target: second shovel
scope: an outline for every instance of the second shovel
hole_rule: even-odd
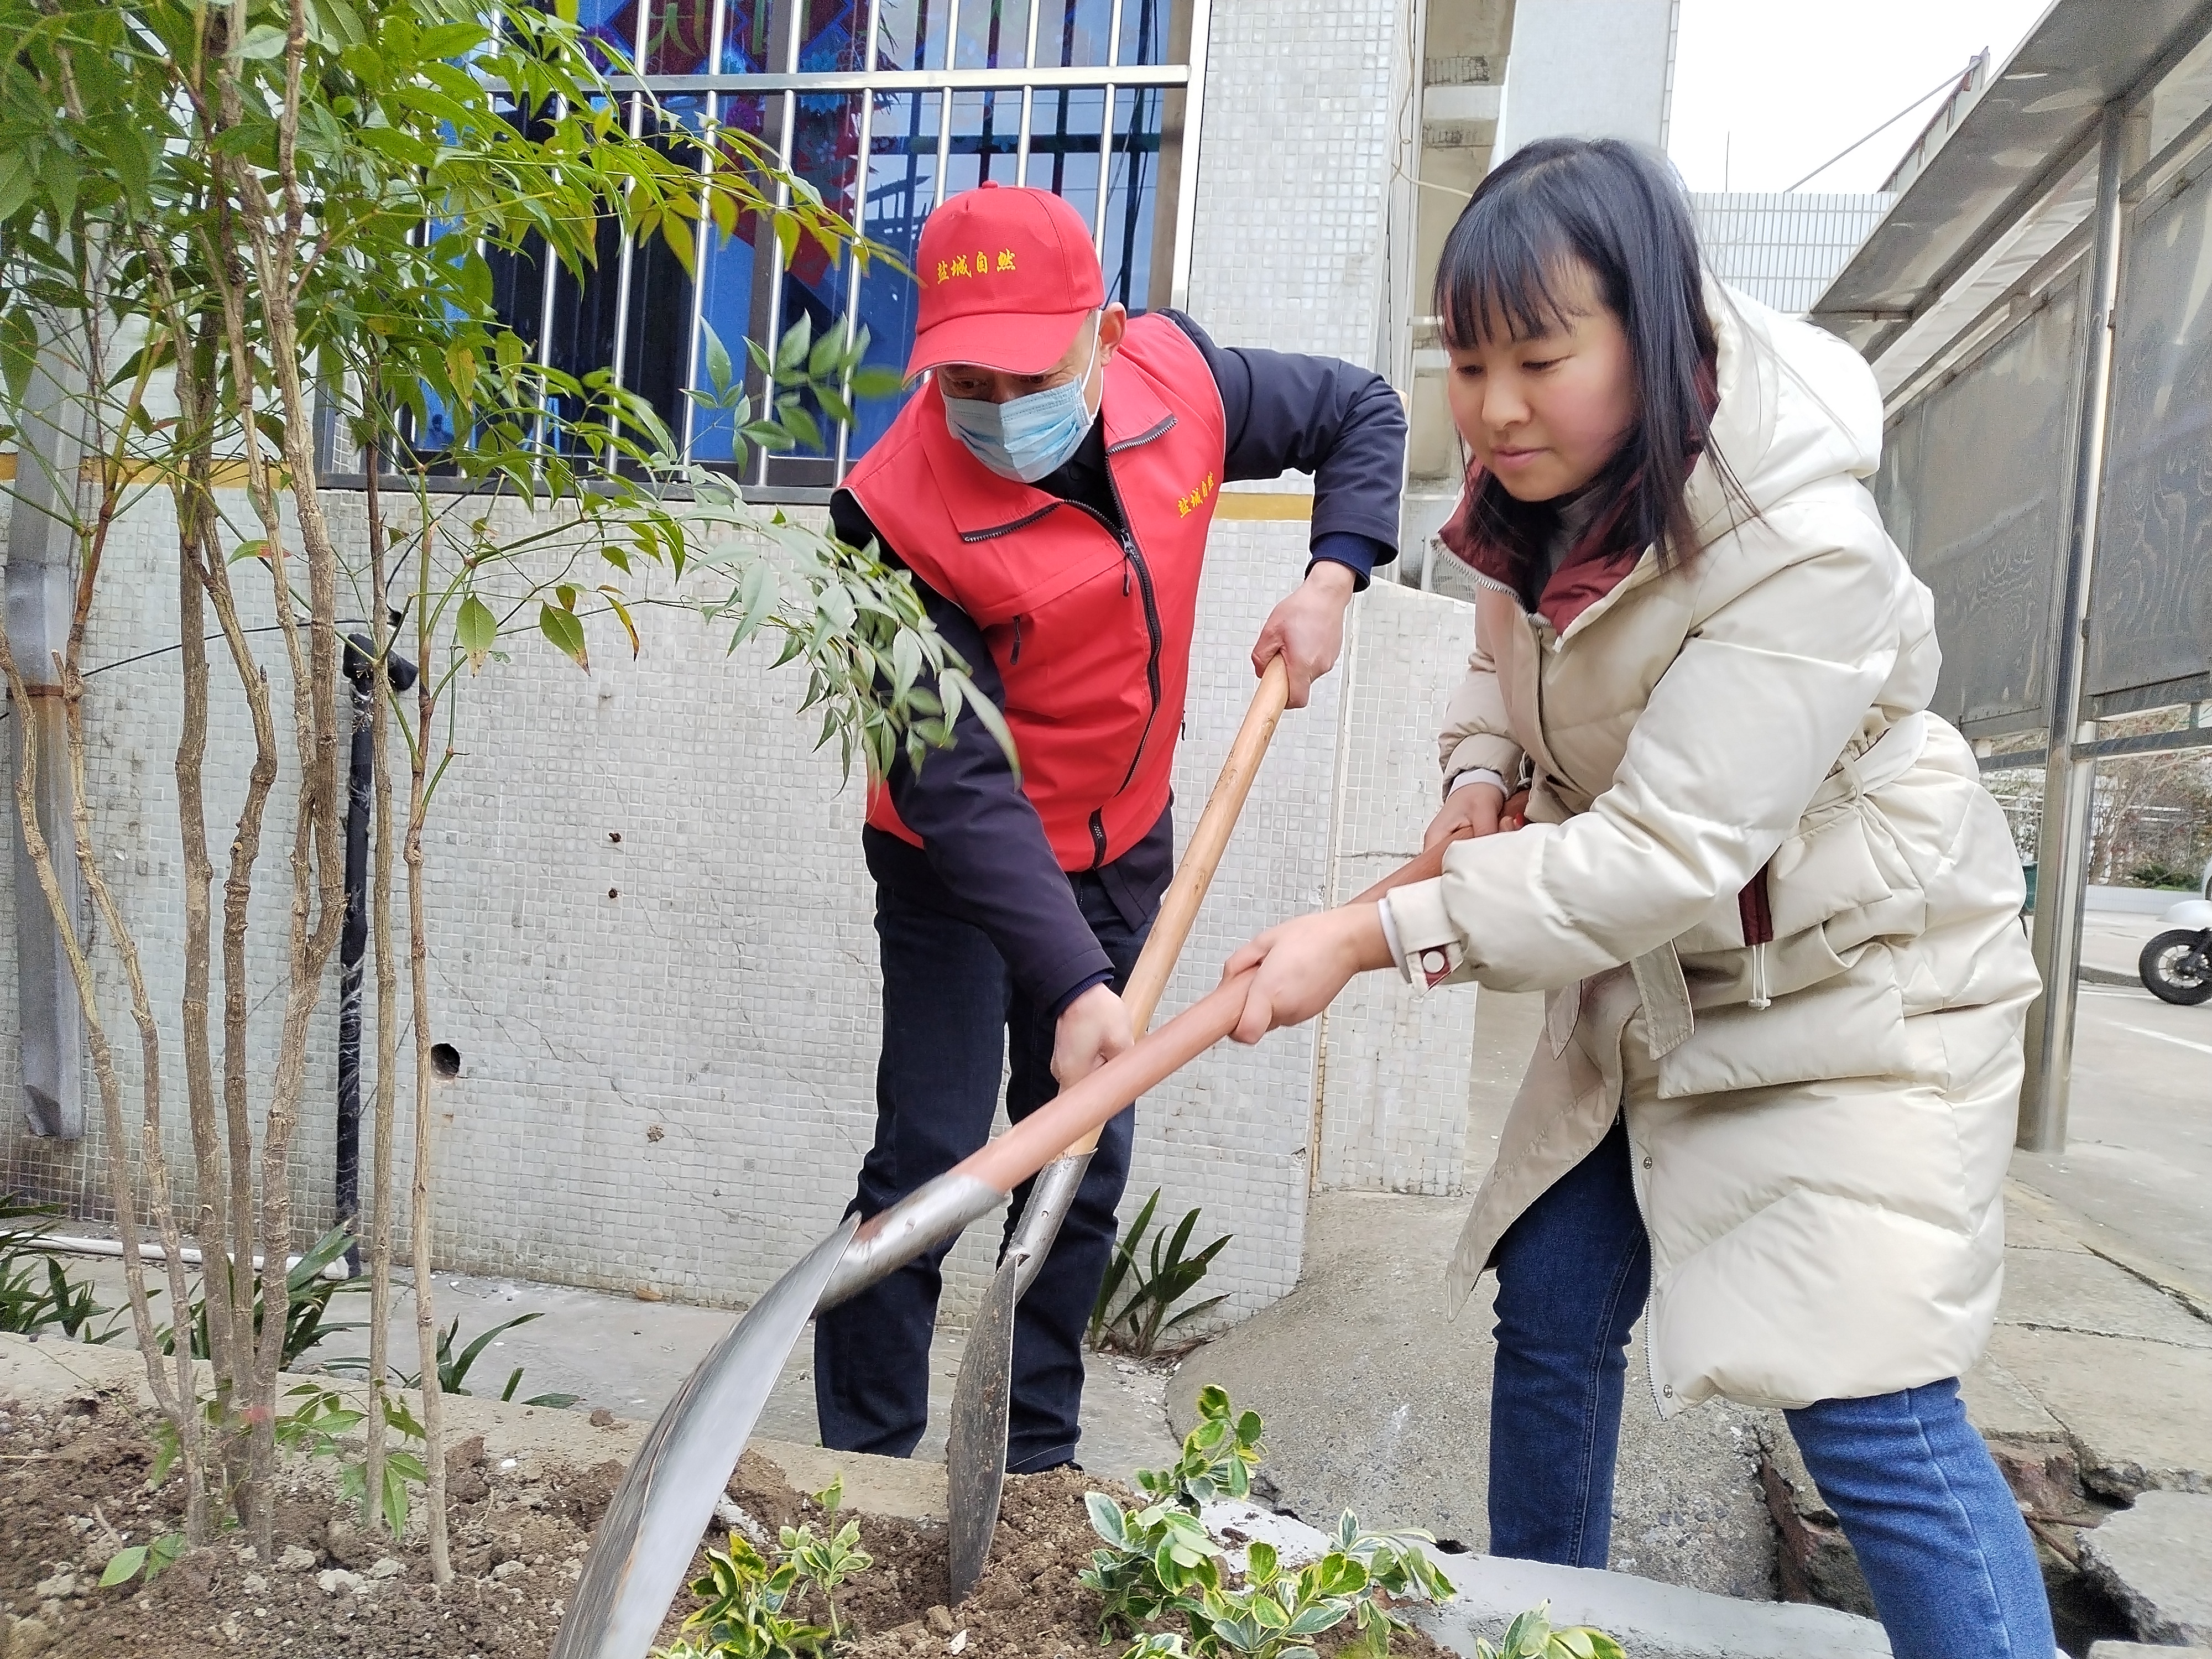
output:
[[[964,1600],[982,1573],[997,1522],[1006,1471],[1015,1313],[1019,1298],[1040,1270],[1074,1200],[1100,1135],[1096,1130],[1037,1175],[1014,1237],[1006,1247],[971,1331],[954,1391],[947,1446],[950,1579],[953,1603]],[[1142,1036],[1163,994],[1287,701],[1287,669],[1279,655],[1267,667],[1121,996],[1134,1036]]]

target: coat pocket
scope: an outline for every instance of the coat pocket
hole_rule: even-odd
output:
[[[1841,972],[1758,1009],[1743,1004],[1700,1009],[1693,1034],[1657,1061],[1659,1097],[1677,1099],[1832,1079],[1899,1074],[1911,1070],[1903,1000],[1889,951],[1875,945],[1859,951]]]

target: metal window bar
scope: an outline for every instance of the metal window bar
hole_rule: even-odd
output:
[[[805,71],[677,75],[648,77],[612,76],[609,83],[617,92],[648,90],[662,93],[742,92],[761,94],[778,92],[818,93],[875,91],[1018,91],[1027,86],[1041,90],[1097,88],[1110,75],[1116,86],[1182,87],[1192,79],[1192,68],[1187,64],[1123,64],[1115,62],[1103,64],[1047,65],[1033,69],[981,67],[966,69]],[[1117,56],[1118,41],[1109,47],[1109,57]]]
[[[708,264],[713,222],[711,214],[702,211],[696,232],[687,345],[684,371],[686,393],[696,381],[702,350]],[[702,181],[711,175],[715,161],[720,109],[717,94],[701,94],[702,112],[698,164]],[[728,0],[715,0],[710,22],[708,64],[719,67],[725,47]],[[691,461],[696,434],[698,403],[685,394],[679,441],[681,455],[686,465]]]
[[[1101,137],[1092,229],[1094,247],[1103,265],[1107,205],[1110,193],[1112,143],[1118,85],[1115,79],[1109,76],[1103,87]],[[1111,0],[1105,65],[1109,70],[1118,67],[1123,14],[1123,0]]]
[[[945,192],[945,181],[949,173],[955,84],[951,77],[955,72],[962,0],[949,0],[946,23],[945,68],[936,83],[940,88],[939,141],[935,171],[933,181],[932,210],[942,204]],[[922,82],[911,82],[919,88]]]
[[[854,224],[863,240],[867,233],[867,184],[871,162],[875,93],[866,91],[860,95],[854,160]],[[854,257],[848,287],[844,335],[845,349],[849,353],[857,333],[860,292],[865,276],[857,257]],[[872,68],[882,0],[867,0],[862,62]],[[842,478],[848,468],[852,422],[839,421],[835,447],[835,476]],[[853,407],[852,379],[848,372],[840,388],[848,409]]]
[[[617,271],[611,362],[610,367],[612,386],[618,390],[625,385],[626,356],[629,342],[629,314],[635,252],[635,235],[625,233],[622,240]],[[629,98],[627,126],[633,143],[641,137],[643,112],[647,100],[641,95]],[[618,439],[621,432],[620,404],[611,404],[606,419],[610,440]],[[639,27],[641,40],[651,6],[641,3]],[[625,184],[625,200],[634,186]],[[642,45],[638,56],[642,62]]]
[[[1030,149],[1030,131],[1036,87],[1034,81],[1025,81],[1021,89],[1020,124],[1017,144],[1016,181],[1017,186],[1026,186]],[[1040,0],[1030,0],[1024,58],[1024,70],[1032,71],[1036,68],[1036,57]]]
[[[855,222],[865,234],[875,99],[884,93],[913,95],[913,119],[919,120],[923,94],[938,94],[939,133],[930,207],[942,205],[950,173],[955,94],[1019,91],[1022,110],[1016,148],[1016,181],[1026,185],[1037,92],[1099,91],[1102,96],[1098,167],[1092,216],[1093,244],[1103,261],[1113,188],[1117,98],[1121,90],[1137,92],[1125,152],[1134,163],[1134,135],[1146,116],[1145,93],[1163,100],[1170,88],[1185,88],[1186,102],[1172,251],[1172,304],[1186,302],[1210,0],[1190,0],[1190,44],[1185,64],[1122,64],[1123,0],[1111,0],[1103,64],[1038,64],[1041,0],[1027,4],[1022,68],[957,68],[962,0],[949,0],[945,21],[944,68],[881,68],[875,62],[882,0],[866,0],[866,32],[857,70],[801,71],[804,0],[783,0],[775,11],[783,35],[781,69],[766,74],[723,72],[730,16],[729,0],[714,0],[707,72],[663,76],[647,73],[648,39],[659,0],[641,0],[629,73],[609,76],[610,90],[629,98],[628,121],[632,138],[641,137],[647,99],[634,94],[696,94],[702,97],[700,170],[711,168],[724,94],[781,94],[774,153],[784,173],[793,168],[799,97],[807,93],[859,94]],[[564,282],[581,292],[581,280],[550,260],[539,287],[538,360],[541,392],[532,447],[540,450],[551,441],[551,398],[546,379],[554,366],[556,327]],[[684,373],[685,386],[695,383],[702,334],[711,222],[703,218],[696,234]],[[635,243],[625,235],[619,248],[611,374],[615,386],[625,385]],[[773,268],[766,296],[765,342],[772,348],[782,331],[786,270],[781,244],[769,238]],[[848,284],[843,320],[848,344],[857,334],[862,276],[856,267]],[[697,405],[686,397],[680,435],[682,453],[689,460],[698,434]],[[1134,242],[1139,182],[1132,177],[1124,209],[1124,245]],[[840,422],[834,453],[838,477],[849,460],[850,425]],[[767,486],[767,456],[757,453],[744,471],[751,485]],[[980,164],[988,167],[994,106],[987,106]],[[779,182],[774,204],[789,207],[789,186]],[[1066,99],[1061,99],[1060,126],[1066,125]],[[1064,132],[1054,154],[1065,155]]]
[[[771,234],[766,253],[769,264],[767,319],[763,343],[769,356],[771,367],[763,390],[763,415],[775,403],[774,365],[781,335],[783,288],[787,274],[781,238]],[[781,118],[777,146],[779,176],[775,191],[775,205],[781,210],[790,204],[788,177],[793,168],[799,91],[795,85],[785,88],[781,94]],[[781,0],[779,20],[786,33],[782,53],[787,74],[796,77],[802,33],[801,0]],[[769,457],[764,450],[756,453],[752,468],[755,483],[766,486]],[[756,246],[755,260],[763,258],[763,251]]]

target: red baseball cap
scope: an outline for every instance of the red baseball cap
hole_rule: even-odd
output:
[[[1103,276],[1086,224],[1066,202],[1047,190],[986,184],[946,198],[925,221],[914,264],[920,292],[915,345],[906,369],[908,378],[944,363],[969,363],[1011,374],[1040,374],[1064,356],[1085,319],[1104,305]]]

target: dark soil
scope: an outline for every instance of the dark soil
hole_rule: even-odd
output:
[[[288,1471],[277,1508],[277,1562],[263,1563],[231,1535],[185,1558],[155,1580],[101,1590],[96,1582],[109,1555],[180,1526],[179,1482],[147,1493],[152,1420],[121,1401],[86,1395],[54,1408],[0,1407],[0,1655],[58,1659],[541,1659],[550,1646],[590,1536],[622,1474],[612,1461],[586,1470],[499,1469],[475,1438],[449,1452],[449,1529],[455,1580],[441,1590],[431,1584],[425,1543],[363,1535],[333,1498],[328,1467],[309,1464]],[[896,1659],[958,1651],[966,1659],[1072,1659],[1098,1652],[1097,1601],[1074,1578],[1095,1545],[1082,1502],[1087,1489],[1134,1501],[1114,1485],[1071,1470],[1007,1480],[999,1534],[983,1580],[968,1602],[948,1611],[945,1543],[941,1528],[860,1515],[861,1542],[877,1565],[840,1590],[838,1613],[849,1637],[844,1659]],[[730,1482],[729,1496],[769,1540],[779,1526],[825,1519],[764,1460],[749,1453]],[[1392,1644],[1404,1659],[1443,1659],[1445,1650],[1414,1633]],[[680,1595],[661,1638],[673,1640],[691,1598]]]

